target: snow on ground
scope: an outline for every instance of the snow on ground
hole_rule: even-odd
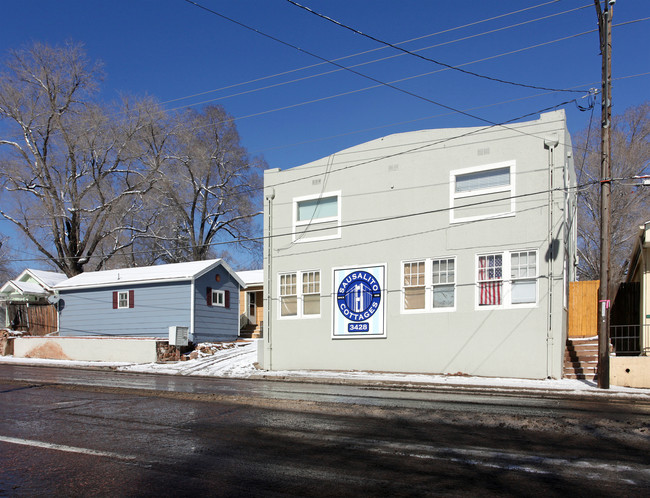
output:
[[[650,399],[650,389],[642,389],[613,386],[608,390],[599,390],[595,382],[568,379],[554,380],[538,380],[441,375],[386,373],[355,371],[315,371],[311,370],[269,371],[256,369],[258,339],[250,342],[199,345],[199,357],[191,360],[175,362],[138,364],[119,362],[100,362],[15,358],[10,356],[0,357],[0,363],[22,364],[48,366],[66,366],[80,368],[109,368],[116,371],[194,376],[260,379],[269,379],[342,383],[349,382],[374,384],[379,383],[397,383],[414,387],[420,386],[475,389],[485,389],[494,392],[506,392],[512,390],[530,390],[562,392],[569,394],[601,395],[621,397],[638,397]]]

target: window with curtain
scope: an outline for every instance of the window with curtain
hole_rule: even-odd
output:
[[[456,193],[468,192],[476,190],[487,189],[506,186],[510,185],[510,167],[491,169],[458,175],[456,176],[455,189]]]
[[[477,301],[479,306],[490,306],[511,307],[535,305],[538,300],[537,282],[539,277],[537,259],[539,253],[535,250],[526,250],[522,251],[506,251],[499,253],[477,256]]]
[[[320,271],[309,271],[302,273],[302,291],[303,311],[303,315],[320,315]]]
[[[511,299],[512,304],[531,303],[535,303],[537,299],[536,291],[537,287],[536,281],[537,279],[537,255],[536,251],[525,251],[521,252],[515,252],[511,253],[511,278],[512,282]]]
[[[415,262],[407,262],[403,264],[403,281],[404,303],[404,310],[425,309],[425,261],[417,261]]]
[[[280,316],[296,316],[298,311],[297,302],[297,296],[296,273],[280,274]]]

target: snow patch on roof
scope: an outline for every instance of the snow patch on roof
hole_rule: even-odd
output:
[[[35,277],[47,286],[52,287],[68,279],[66,275],[61,273],[48,271],[29,269],[28,271]]]
[[[212,260],[199,261],[141,267],[119,269],[90,272],[85,272],[56,285],[56,290],[101,286],[111,284],[127,284],[152,281],[185,280],[191,280],[218,264],[224,264],[220,258]]]
[[[243,282],[244,282],[246,287],[257,284],[262,285],[263,283],[263,270],[262,269],[258,270],[240,271],[236,273]]]
[[[40,285],[36,283],[16,280],[10,280],[1,287],[0,292],[3,294],[12,294],[16,292],[23,295],[44,296],[49,295],[49,292]]]

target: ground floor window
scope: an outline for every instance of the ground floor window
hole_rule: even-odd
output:
[[[279,274],[279,293],[280,317],[305,317],[320,316],[321,301],[320,270],[311,270],[307,271],[301,271]]]
[[[525,251],[508,251],[477,256],[477,302],[479,307],[498,307],[531,304],[537,304],[537,282],[538,278],[537,265],[537,251],[533,250]]]
[[[403,270],[404,309],[408,310],[421,309],[425,308],[426,295],[425,278],[425,261],[408,262],[404,263]]]
[[[212,302],[211,300],[212,306],[225,307],[225,291],[221,290],[212,290]]]
[[[455,304],[455,287],[456,277],[455,258],[447,258],[432,260],[432,307],[435,309],[454,308]]]
[[[402,262],[402,292],[403,296],[402,311],[449,311],[455,309],[456,265],[456,257],[451,257],[434,259],[430,258],[414,261]]]
[[[285,274],[280,275],[280,316],[297,316],[297,298],[296,277],[296,273]]]
[[[320,271],[309,271],[302,273],[302,307],[303,315],[320,315]]]

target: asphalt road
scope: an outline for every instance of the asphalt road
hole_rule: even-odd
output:
[[[0,496],[405,496],[432,495],[473,496],[647,496],[650,483],[650,403],[586,399],[567,396],[509,395],[467,391],[403,390],[396,387],[337,386],[301,383],[208,379],[0,365]]]

